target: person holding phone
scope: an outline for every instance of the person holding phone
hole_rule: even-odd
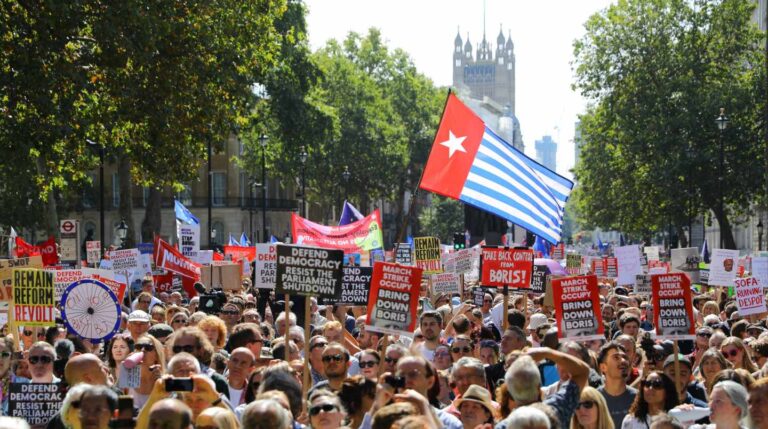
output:
[[[231,410],[229,403],[224,397],[217,392],[214,384],[209,378],[202,374],[193,374],[189,377],[180,378],[167,374],[155,381],[152,390],[137,419],[136,429],[147,429],[149,422],[149,415],[153,405],[164,399],[175,397],[180,400],[192,410],[193,419],[197,418],[203,411],[211,407],[223,407]],[[173,358],[169,364],[169,368],[173,368],[175,363]]]
[[[134,352],[127,359],[134,355],[135,359],[139,353],[142,353],[139,364],[141,369],[141,381],[138,387],[129,389],[129,393],[134,397],[135,405],[137,409],[143,406],[152,390],[155,382],[165,371],[165,357],[163,345],[156,339],[150,335],[144,334],[138,338],[134,346]],[[122,367],[121,371],[127,370]],[[125,367],[125,360],[123,364]]]

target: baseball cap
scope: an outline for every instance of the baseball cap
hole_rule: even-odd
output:
[[[532,315],[531,315],[529,324],[528,329],[534,330],[538,328],[543,325],[547,324],[548,322],[547,316],[541,313],[536,313]]]
[[[136,310],[132,312],[131,312],[128,317],[128,322],[145,322],[149,323],[151,320],[149,314],[142,310]]]
[[[688,366],[690,368],[692,368],[692,365],[689,359],[683,355],[681,354],[677,354],[678,358],[677,358],[680,363],[680,364],[684,364]],[[663,367],[665,368],[670,365],[673,365],[675,360],[675,356],[676,355],[672,354],[665,359]]]
[[[628,295],[628,292],[626,288],[621,286],[617,287],[616,287],[614,291],[616,293],[614,294],[626,296]]]

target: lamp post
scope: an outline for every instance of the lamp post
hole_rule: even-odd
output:
[[[116,232],[117,236],[120,240],[120,246],[121,250],[124,247],[126,238],[127,238],[128,229],[129,229],[124,219],[121,219],[120,225],[116,228]]]
[[[265,152],[267,144],[268,138],[267,134],[261,134],[259,139],[262,149],[262,196],[262,242],[267,242],[266,212],[267,209],[266,204],[266,194],[267,190],[266,177],[266,169]]]
[[[345,202],[348,201],[348,183],[351,176],[351,174],[348,168],[349,167],[345,165],[344,170],[342,174],[342,177],[344,181],[345,195]]]
[[[763,227],[762,219],[760,219],[757,225],[758,237],[758,250],[762,252],[762,243],[763,231],[764,225]]]
[[[715,120],[719,130],[719,207],[720,217],[719,222],[720,234],[720,248],[724,248],[723,226],[721,221],[725,218],[724,207],[724,192],[723,194],[724,183],[723,185],[725,171],[724,170],[724,157],[723,134],[728,125],[729,119],[725,114],[725,108],[721,107],[719,115]]]
[[[105,241],[105,231],[104,208],[104,147],[92,140],[86,138],[86,142],[93,147],[98,147],[99,159],[99,199],[100,221],[100,231],[99,235],[103,244]]]
[[[305,175],[306,163],[308,156],[304,145],[301,146],[301,151],[299,155],[299,159],[301,163],[301,188],[302,186],[301,195],[302,199],[301,216],[306,219],[306,190]]]

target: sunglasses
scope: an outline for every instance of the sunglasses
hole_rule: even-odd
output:
[[[337,410],[336,406],[332,404],[321,404],[323,405],[319,405],[313,406],[309,408],[309,412],[310,416],[315,416],[323,412],[329,413]]]
[[[152,344],[136,344],[135,347],[136,350],[141,351],[151,352],[155,350],[155,346]]]
[[[184,346],[174,346],[172,349],[175,355],[176,354],[183,352],[181,351],[188,353],[193,353],[197,347],[194,345],[186,345]]]
[[[177,319],[172,321],[172,324],[176,324],[181,323],[185,325],[188,325],[188,320],[186,319]]]
[[[697,336],[709,338],[713,335],[712,334],[707,332],[700,332],[696,334],[698,335]]]
[[[451,348],[451,351],[454,353],[459,353],[461,352],[466,353],[470,353],[472,350],[473,349],[469,346],[466,346],[462,347],[455,347]]]
[[[721,350],[721,353],[726,357],[730,356],[731,357],[735,357],[738,355],[739,351],[738,349],[730,349],[729,351],[723,350]]]
[[[336,354],[334,355],[327,355],[322,357],[322,361],[325,363],[328,363],[332,361],[340,362],[343,361],[344,357],[342,354]]]
[[[371,360],[373,361],[363,361],[359,362],[360,369],[361,368],[373,368],[377,366],[378,364],[378,362]]]
[[[578,410],[581,408],[587,409],[591,409],[595,406],[595,402],[590,400],[586,401],[583,401],[578,403],[575,409]]]
[[[650,389],[661,390],[664,388],[664,384],[662,380],[658,379],[653,379],[655,380],[646,380],[642,382],[643,387],[649,388]]]
[[[0,358],[5,359],[6,359],[12,356],[12,353],[7,351],[5,351],[0,353]]]
[[[144,304],[150,304],[151,302],[151,300],[140,300],[139,303]]]
[[[224,310],[219,314],[226,315],[238,315],[239,313],[239,311],[235,310]]]
[[[323,342],[319,342],[312,345],[311,344],[310,351],[316,349],[314,348],[322,347],[324,348],[329,343]]]
[[[53,358],[49,356],[29,356],[28,360],[30,364],[35,365],[39,363],[41,363],[45,365],[49,364],[53,362]]]
[[[397,363],[399,359],[400,358],[395,358],[385,357],[385,362],[389,364]]]

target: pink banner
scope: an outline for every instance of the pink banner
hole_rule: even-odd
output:
[[[296,214],[292,214],[292,236],[295,244],[306,246],[313,246],[334,249],[340,249],[347,253],[358,253],[365,252],[383,247],[383,238],[379,210],[375,210],[372,214],[356,222],[341,226],[328,226],[315,223],[301,217]]]

